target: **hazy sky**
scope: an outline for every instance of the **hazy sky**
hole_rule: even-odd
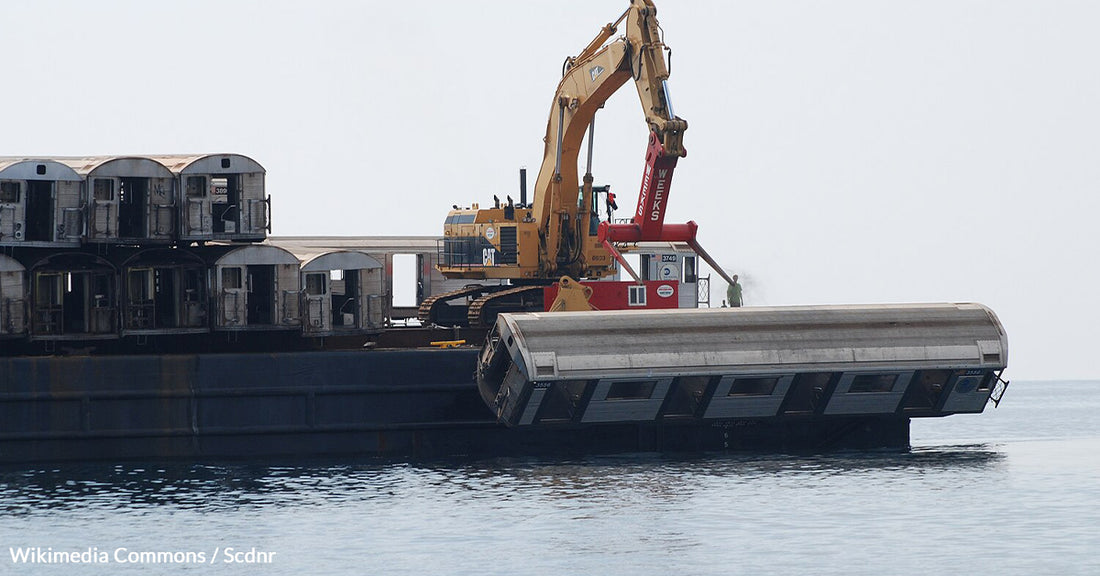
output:
[[[690,123],[684,141],[690,155],[680,162],[672,188],[667,222],[698,221],[701,241],[727,269],[741,274],[749,305],[939,301],[979,301],[994,309],[1010,334],[1010,379],[1098,378],[1098,195],[1100,184],[1100,3],[1091,0],[767,1],[658,1],[659,18],[673,52],[670,81],[676,112]],[[439,235],[448,208],[516,193],[519,167],[539,168],[546,119],[565,56],[576,53],[628,4],[623,0],[413,2],[55,1],[5,2],[2,155],[234,152],[252,156],[267,168],[275,235]],[[596,182],[612,184],[622,203],[634,204],[647,137],[635,91],[626,85],[597,117]]]

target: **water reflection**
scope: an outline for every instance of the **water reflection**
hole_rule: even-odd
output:
[[[617,499],[640,499],[675,504],[706,484],[808,483],[828,478],[871,477],[883,482],[946,471],[952,474],[983,473],[1002,464],[1006,456],[995,445],[973,445],[917,448],[907,452],[864,452],[815,455],[708,454],[680,456],[642,455],[592,457],[570,460],[497,458],[472,461],[453,459],[406,463],[309,463],[283,466],[230,464],[112,465],[82,464],[24,470],[0,470],[0,515],[7,516],[74,510],[125,510],[138,513],[162,507],[208,511],[250,509],[278,506],[337,507],[367,500],[425,496],[452,501],[492,499],[506,502],[518,499],[559,500],[597,500],[613,493]]]

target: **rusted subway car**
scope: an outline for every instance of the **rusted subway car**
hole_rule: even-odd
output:
[[[142,342],[167,336],[212,333],[242,334],[273,331],[319,337],[376,333],[393,324],[415,322],[419,303],[428,296],[460,287],[464,282],[447,280],[438,272],[438,237],[269,238],[271,203],[265,189],[266,168],[248,156],[230,153],[21,158],[0,159],[0,246],[8,249],[0,271],[0,336],[44,343],[48,352],[54,343],[136,339]]]
[[[415,253],[417,246],[434,243],[434,238],[423,238],[413,246],[373,243],[368,238],[336,249],[299,247],[294,251],[272,243],[205,243],[201,245],[117,245],[106,251],[94,244],[81,247],[24,247],[8,249],[11,255],[0,255],[0,338],[42,344],[28,351],[51,352],[59,341],[69,346],[120,339],[148,342],[162,337],[217,333],[237,335],[278,332],[305,338],[376,334],[393,324],[393,274],[391,249],[404,254]],[[432,253],[423,253],[423,266],[435,268]],[[418,290],[431,290],[432,284],[420,283]],[[415,313],[415,299],[407,308]]]
[[[82,243],[104,243],[115,244],[138,243],[170,243],[175,241],[178,204],[175,177],[163,164],[149,158],[133,156],[101,156],[82,158],[56,158],[57,161],[70,167],[82,177],[84,233],[81,238]]]
[[[0,158],[0,246],[74,247],[84,244],[165,244],[216,241],[258,242],[265,239],[270,228],[270,199],[265,190],[265,170],[256,160],[237,154],[193,155]]]
[[[179,195],[177,208],[178,222],[178,239],[183,242],[218,240],[261,242],[270,230],[270,198],[265,191],[265,169],[255,160],[239,154],[206,154],[202,155],[166,155],[150,157],[164,166],[173,174]]]
[[[66,164],[50,159],[14,159],[0,159],[0,246],[79,246],[85,232],[84,203],[82,192],[84,177]]]

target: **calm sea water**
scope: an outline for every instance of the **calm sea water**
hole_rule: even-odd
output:
[[[921,574],[1100,574],[1100,382],[1015,382],[999,408],[982,414],[914,422],[909,453],[854,453],[808,456],[770,455],[616,456],[564,461],[502,459],[408,463],[348,462],[295,465],[79,465],[0,470],[0,574],[594,574],[623,575],[646,574]],[[91,564],[16,562],[11,555],[84,551]]]

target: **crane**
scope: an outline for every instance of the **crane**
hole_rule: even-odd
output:
[[[439,269],[448,278],[510,281],[510,286],[473,286],[428,298],[421,303],[419,318],[428,323],[454,323],[464,318],[469,325],[490,325],[497,311],[542,310],[542,287],[563,277],[597,279],[617,273],[617,263],[641,282],[615,245],[645,241],[685,241],[724,278],[726,274],[696,242],[697,224],[664,224],[672,175],[678,160],[687,154],[682,141],[688,122],[674,114],[668,83],[669,73],[661,31],[652,0],[633,0],[618,19],[605,25],[580,53],[567,59],[551,105],[544,141],[543,157],[530,204],[526,198],[525,172],[521,172],[520,203],[508,198],[504,204],[494,195],[494,207],[481,209],[476,203],[470,208],[452,210],[445,221]],[[636,209],[629,223],[600,222],[591,171],[595,114],[612,94],[633,79],[649,131],[646,161]],[[578,163],[585,133],[589,135],[586,173],[580,177]],[[625,33],[612,41],[622,25]]]

